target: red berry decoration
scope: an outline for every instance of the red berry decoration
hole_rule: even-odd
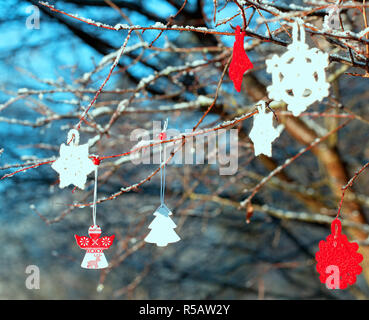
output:
[[[253,64],[249,59],[244,49],[244,40],[245,32],[240,32],[240,27],[237,25],[235,35],[236,39],[234,43],[232,60],[229,69],[229,76],[232,81],[237,92],[240,92],[244,73],[248,70],[253,68]]]
[[[167,136],[165,132],[161,132],[158,137],[159,137],[160,140],[164,140],[168,137]]]
[[[98,165],[96,166],[100,165],[101,161],[99,157],[93,157],[92,160],[94,165]]]
[[[363,260],[363,256],[359,253],[357,251],[359,247],[357,243],[350,243],[347,239],[346,235],[341,234],[342,226],[341,228],[341,223],[337,218],[332,221],[331,228],[331,234],[326,239],[326,241],[322,240],[319,244],[319,250],[316,254],[317,263],[316,268],[320,275],[320,279],[321,283],[325,283],[329,289],[345,289],[349,285],[353,285],[356,281],[356,276],[362,272],[362,267],[358,264]]]

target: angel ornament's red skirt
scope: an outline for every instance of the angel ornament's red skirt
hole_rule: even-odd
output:
[[[92,248],[87,250],[84,258],[81,264],[82,269],[83,268],[92,269],[100,269],[105,268],[109,265],[106,259],[102,249],[94,249]]]

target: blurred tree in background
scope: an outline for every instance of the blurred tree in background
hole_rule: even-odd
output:
[[[313,0],[300,1],[144,0],[68,0],[50,1],[48,6],[33,0],[9,1],[0,7],[0,25],[2,37],[0,48],[1,85],[0,102],[1,169],[3,178],[0,182],[3,254],[0,260],[0,298],[87,299],[364,299],[369,298],[368,191],[369,174],[364,170],[368,160],[368,94],[365,88],[369,71],[369,43],[367,31],[366,2]],[[85,121],[80,124],[81,143],[90,143],[90,153],[107,156],[128,153],[137,142],[130,139],[131,132],[138,128],[152,131],[153,121],[169,118],[169,127],[180,131],[209,128],[214,131],[221,127],[238,129],[238,171],[232,175],[219,175],[219,164],[186,165],[172,160],[167,167],[166,200],[174,215],[181,241],[160,249],[143,241],[159,201],[160,182],[157,164],[133,164],[128,155],[106,159],[100,164],[99,175],[97,218],[105,233],[116,234],[116,241],[106,254],[111,266],[101,272],[80,269],[83,252],[75,245],[74,234],[86,233],[91,221],[91,207],[79,207],[93,200],[93,175],[89,176],[85,190],[58,189],[58,176],[48,163],[56,158],[69,130],[75,125],[90,105]],[[291,24],[299,17],[303,19],[308,44],[329,54],[328,80],[331,86],[329,96],[296,118],[287,110],[285,104],[268,100],[266,90],[272,79],[265,71],[265,60],[275,53],[282,54],[291,40]],[[345,195],[341,215],[345,233],[360,244],[363,271],[355,285],[346,290],[328,290],[319,280],[314,258],[319,242],[329,234],[329,225],[337,211],[345,184]],[[256,101],[266,100],[285,129],[273,146],[273,157],[255,156],[249,134]],[[246,28],[245,49],[255,67],[244,75],[241,93],[236,93],[227,72],[232,53],[236,25]],[[27,290],[24,285],[26,265],[40,266],[41,290]],[[340,9],[340,30],[327,30],[323,25],[326,9],[336,3]],[[31,18],[40,14],[40,28],[30,28]],[[352,186],[346,184],[362,168]],[[229,145],[226,141],[218,141],[218,145]]]

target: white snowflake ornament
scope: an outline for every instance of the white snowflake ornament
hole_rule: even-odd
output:
[[[261,106],[258,106],[258,113],[254,116],[253,125],[252,129],[249,135],[250,139],[253,141],[254,147],[254,152],[257,157],[260,153],[270,157],[272,156],[272,143],[275,139],[279,137],[284,127],[282,124],[275,128],[273,125],[273,112],[265,113],[265,101],[260,101]]]
[[[173,221],[169,216],[173,213],[167,208],[165,204],[162,204],[154,213],[155,218],[149,226],[148,228],[151,229],[150,233],[145,237],[144,241],[150,243],[155,243],[157,246],[162,247],[167,246],[168,243],[172,243],[176,242],[180,240],[180,238],[177,234],[173,229],[176,228],[176,224]]]
[[[83,190],[87,179],[87,175],[91,173],[95,168],[93,161],[89,157],[88,148],[88,144],[79,145],[79,134],[77,130],[73,129],[68,132],[67,142],[70,145],[66,145],[63,143],[60,147],[60,157],[52,164],[52,168],[59,173],[60,178],[60,182],[59,187],[63,188],[72,184]]]
[[[329,83],[326,82],[325,70],[328,66],[328,54],[324,53],[316,48],[309,49],[308,45],[305,42],[305,31],[301,22],[296,22],[293,27],[293,42],[287,47],[288,51],[281,56],[274,55],[270,60],[266,60],[267,72],[272,74],[272,85],[268,86],[267,89],[269,98],[287,103],[289,110],[296,116],[300,115],[307,107],[316,101],[320,101],[328,95]],[[300,41],[298,38],[298,31],[300,23]]]

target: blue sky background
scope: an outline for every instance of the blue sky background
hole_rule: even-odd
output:
[[[26,20],[33,9],[28,1],[19,1],[9,0],[6,5],[0,6],[0,30],[2,37],[0,44],[0,103],[4,103],[21,88],[40,89],[48,89],[53,88],[41,81],[63,79],[60,86],[75,85],[73,81],[84,73],[92,70],[101,59],[101,55],[70,32],[68,28],[56,21],[51,21],[44,13],[40,12],[40,29],[26,29]],[[63,135],[64,131],[52,130],[56,124],[52,124],[50,127],[33,129],[33,128],[1,122],[0,127],[1,146],[10,152],[5,152],[0,159],[1,163],[10,163],[21,162],[20,156],[31,155],[42,157],[50,157],[53,152],[26,147],[18,147],[41,142],[55,144],[55,138],[60,142],[64,141]],[[56,2],[56,7],[69,13],[76,13],[80,16],[113,25],[117,23],[126,23],[114,9],[106,7],[82,7],[62,2]],[[70,22],[78,24],[85,31],[98,36],[117,48],[123,43],[127,32],[123,31],[117,32],[99,29],[68,18]],[[1,116],[33,121],[40,115],[24,106],[25,101],[21,100],[0,113]],[[54,103],[46,99],[50,97],[59,101],[75,99],[74,95],[66,93],[45,95],[43,102],[58,113],[67,113],[73,110],[75,106],[62,102]],[[176,13],[176,9],[164,1],[146,1],[146,9],[164,18]],[[188,35],[174,31],[164,33],[154,44],[159,47],[163,47],[167,38],[171,41],[183,39]],[[128,10],[123,9],[134,24],[143,25],[151,25],[155,23],[142,15]],[[138,78],[147,76],[153,73],[151,69],[140,64],[135,64],[129,71]],[[238,10],[234,3],[230,3],[216,15],[218,21],[231,16]],[[108,66],[100,72],[88,86],[98,88],[108,73]],[[184,129],[191,126],[193,121],[197,121],[196,115],[193,119],[186,117],[186,122],[171,123]],[[105,88],[110,89],[116,88],[120,76],[113,75]],[[147,31],[143,35],[144,41],[151,42],[156,36],[159,31]],[[205,11],[209,18],[213,16],[213,1],[206,1]],[[223,35],[222,40],[226,46],[232,46],[234,39]],[[133,33],[128,44],[130,46],[141,40]],[[231,31],[229,23],[216,27],[220,31]],[[240,16],[231,21],[232,26],[243,23]],[[196,0],[189,0],[187,6],[193,8]],[[123,57],[121,61],[126,64],[131,61],[129,57]],[[264,33],[266,28],[262,25],[257,32]],[[161,64],[164,62],[154,59],[149,62]],[[214,28],[212,18],[208,25],[209,28]],[[215,117],[209,116],[206,121],[213,121]],[[184,61],[174,61],[179,65]],[[146,56],[153,52],[146,52]],[[276,28],[271,24],[271,29]],[[181,45],[186,45],[182,40]],[[246,41],[251,40],[246,37]]]

